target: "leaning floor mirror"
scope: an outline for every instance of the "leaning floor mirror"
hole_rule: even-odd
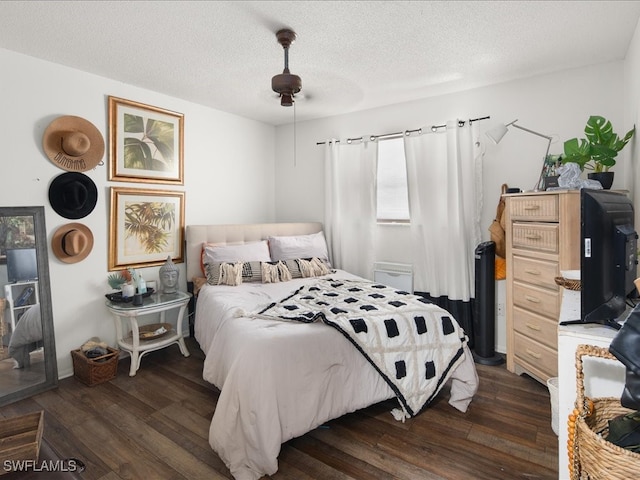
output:
[[[57,369],[50,287],[44,207],[0,207],[0,303],[0,405],[4,405],[57,386]]]

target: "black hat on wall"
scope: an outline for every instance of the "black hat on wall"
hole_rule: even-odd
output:
[[[51,183],[49,189],[49,200],[52,207],[57,213],[63,217],[70,219],[78,219],[86,217],[95,208],[97,200],[97,188],[94,182],[87,176],[78,172],[69,172],[57,176]]]

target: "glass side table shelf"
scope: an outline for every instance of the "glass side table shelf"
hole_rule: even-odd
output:
[[[113,315],[116,328],[117,342],[120,348],[130,353],[131,357],[131,365],[129,375],[134,376],[139,368],[142,357],[146,353],[164,348],[175,343],[179,346],[181,352],[186,358],[190,355],[182,335],[182,323],[185,310],[192,295],[189,293],[177,292],[172,294],[155,293],[143,299],[143,305],[135,306],[131,303],[120,303],[107,300],[106,305],[108,309]],[[145,339],[140,339],[140,331],[139,318],[153,314],[160,313],[160,323],[165,323],[166,312],[175,309],[179,309],[175,328],[157,338]]]

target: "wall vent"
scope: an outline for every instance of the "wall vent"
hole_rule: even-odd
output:
[[[413,293],[413,268],[411,264],[407,264],[387,262],[374,262],[374,281],[401,290]]]

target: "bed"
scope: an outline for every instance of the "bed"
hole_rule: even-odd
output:
[[[213,265],[215,261],[203,256],[203,246],[218,247],[256,245],[269,237],[296,238],[317,237],[323,233],[321,223],[275,223],[243,225],[199,225],[186,227],[187,277],[197,294],[195,309],[195,336],[206,356],[203,369],[203,378],[221,390],[209,430],[209,442],[237,480],[254,480],[277,471],[277,460],[282,443],[308,432],[337,417],[394,397],[399,398],[399,407],[392,412],[399,421],[416,414],[448,382],[451,386],[450,404],[464,413],[476,391],[478,380],[472,357],[465,341],[451,347],[451,356],[446,358],[446,372],[428,380],[434,384],[433,390],[403,396],[403,379],[391,381],[383,359],[376,363],[374,356],[347,335],[351,320],[341,327],[338,323],[348,316],[332,302],[327,308],[337,309],[335,317],[311,315],[299,301],[318,303],[311,295],[335,295],[323,289],[336,287],[343,290],[341,307],[349,308],[356,290],[377,298],[378,290],[372,294],[366,290],[376,285],[341,270],[316,271],[318,276],[296,276],[269,283],[247,281],[234,285],[209,285],[204,276],[213,272],[202,264]],[[395,291],[393,295],[402,294],[402,304],[420,302],[411,295]],[[447,313],[435,305],[428,305],[438,318],[445,318]],[[223,278],[221,265],[228,267],[231,262],[217,264],[216,278]],[[278,268],[285,262],[269,265],[264,260],[261,267]],[[455,321],[455,336],[464,337]],[[389,366],[397,374],[398,359]]]

